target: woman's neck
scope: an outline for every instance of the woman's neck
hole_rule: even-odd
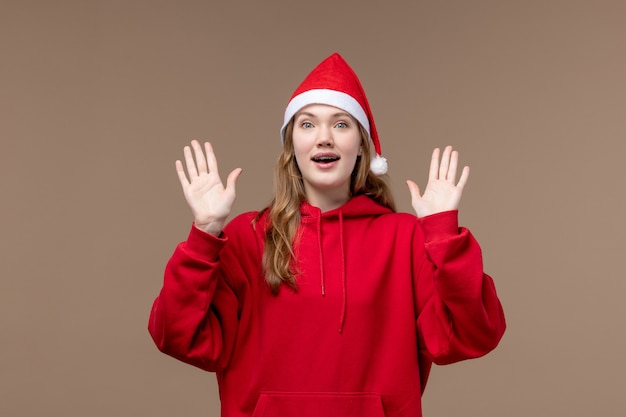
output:
[[[349,191],[341,190],[313,190],[305,188],[307,202],[313,206],[318,207],[323,213],[341,207],[350,200],[350,195]]]

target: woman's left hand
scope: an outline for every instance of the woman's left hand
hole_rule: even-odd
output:
[[[428,181],[425,191],[421,195],[419,188],[415,182],[409,180],[407,183],[411,196],[411,203],[418,217],[422,217],[446,211],[458,209],[464,187],[469,177],[469,167],[465,166],[462,171],[458,182],[456,182],[458,159],[458,152],[453,150],[451,146],[447,146],[444,151],[440,162],[440,149],[436,148],[433,152],[431,162]]]

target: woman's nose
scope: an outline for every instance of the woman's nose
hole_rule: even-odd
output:
[[[333,145],[332,129],[330,128],[324,127],[320,129],[320,132],[317,144],[318,147],[332,147]]]

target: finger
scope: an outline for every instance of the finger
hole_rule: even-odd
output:
[[[470,170],[469,166],[465,166],[462,171],[461,176],[457,185],[461,190],[463,190],[469,178]]]
[[[234,170],[228,175],[227,180],[227,189],[231,189],[234,193],[235,190],[237,181],[240,174],[241,174],[242,170],[241,168],[237,168]]]
[[[182,162],[178,159],[175,163],[175,165],[176,169],[179,180],[182,186],[185,187],[190,184],[189,183],[189,182],[185,174],[185,173]]]
[[[207,171],[207,164],[205,156],[200,145],[198,141],[194,140],[192,142],[193,151],[194,150],[197,169],[199,174],[206,173]]]
[[[410,180],[407,180],[406,182],[413,201],[421,198],[419,186],[414,182]]]
[[[219,174],[218,168],[217,161],[214,151],[211,144],[209,142],[205,142],[206,162],[207,160],[209,172],[213,172],[217,174]]]
[[[448,172],[450,161],[450,157],[452,149],[451,145],[446,147],[441,158],[441,161],[439,169],[439,179],[444,179],[444,180],[448,178]]]
[[[184,150],[184,155],[186,167],[189,175],[190,180],[192,180],[198,176],[198,173],[196,169],[196,165],[194,160],[192,154],[191,148],[189,146],[185,146],[183,152]]]
[[[456,179],[458,163],[458,152],[455,150],[451,152],[450,158],[450,162],[447,174],[447,180],[448,180],[454,183]]]
[[[429,180],[434,180],[438,178],[439,166],[439,159],[440,149],[436,147],[433,151],[431,158],[430,168],[429,173]]]

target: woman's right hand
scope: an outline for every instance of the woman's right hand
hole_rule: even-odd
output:
[[[188,178],[180,160],[176,160],[176,170],[187,202],[193,213],[195,226],[208,233],[218,236],[221,232],[230,213],[236,196],[235,189],[236,183],[242,169],[238,167],[230,173],[227,178],[226,187],[224,187],[219,175],[216,157],[209,141],[204,144],[206,156],[197,140],[193,140],[190,146],[184,146],[184,155]],[[195,155],[194,159],[191,147]]]

